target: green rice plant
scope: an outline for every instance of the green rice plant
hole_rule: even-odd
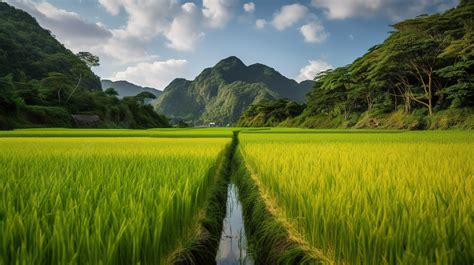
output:
[[[202,264],[215,264],[216,258],[223,230],[224,219],[226,216],[227,205],[228,187],[231,177],[235,150],[238,143],[238,132],[234,132],[231,143],[227,147],[224,154],[218,160],[216,170],[219,177],[211,191],[208,200],[208,204],[203,217],[200,222],[200,227],[198,233],[193,239],[189,241],[181,248],[176,251],[172,258],[172,264],[177,265]]]
[[[216,181],[215,165],[225,146],[230,143],[230,138],[181,138],[177,139],[143,138],[136,137],[132,138],[26,138],[0,138],[0,264],[167,264],[171,254],[195,236],[199,226],[198,221],[206,206],[210,190]]]
[[[320,251],[316,251],[299,237],[295,237],[295,231],[282,219],[277,217],[276,210],[262,194],[260,187],[256,185],[256,181],[253,181],[248,169],[242,161],[241,153],[237,152],[235,155],[233,171],[233,180],[236,184],[238,188],[239,197],[241,201],[245,225],[245,230],[249,244],[249,251],[256,264],[271,264],[288,265],[299,264],[303,265],[308,264],[322,264],[331,262]]]
[[[474,260],[474,149],[474,134],[470,132],[415,132],[376,134],[371,133],[303,134],[266,134],[240,133],[240,150],[251,177],[277,218],[288,224],[289,231],[294,231],[294,238],[299,238],[337,263],[362,264],[472,264]]]

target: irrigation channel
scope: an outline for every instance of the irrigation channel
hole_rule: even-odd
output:
[[[200,230],[197,236],[179,252],[173,256],[173,265],[207,264],[226,265],[279,264],[321,264],[320,260],[311,255],[306,248],[292,238],[284,225],[276,219],[274,215],[269,211],[256,183],[251,178],[240,153],[237,149],[239,132],[235,131],[231,145],[225,151],[223,156],[217,164],[217,180],[209,201],[204,217],[201,221]],[[249,244],[252,251],[249,251]]]
[[[245,233],[245,229],[241,203],[238,197],[237,188],[233,183],[228,184],[227,200],[226,215],[223,222],[223,228],[216,258],[217,265],[226,265],[243,264],[250,265],[254,264],[253,260],[249,253],[248,254],[247,239]]]

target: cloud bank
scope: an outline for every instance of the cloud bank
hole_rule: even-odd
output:
[[[312,6],[324,10],[327,17],[331,19],[342,19],[358,17],[388,16],[394,21],[396,21],[415,16],[425,13],[431,9],[435,11],[442,11],[456,6],[459,2],[458,0],[422,0],[418,1],[408,0],[312,0],[311,2]]]
[[[335,68],[332,65],[322,60],[310,60],[308,65],[307,65],[300,69],[298,76],[294,79],[299,82],[306,80],[313,80],[316,76],[318,74],[324,71]]]

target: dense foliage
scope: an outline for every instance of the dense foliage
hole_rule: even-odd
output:
[[[304,105],[301,105],[293,101],[286,99],[281,99],[273,101],[263,101],[258,104],[252,105],[248,107],[241,117],[241,121],[239,125],[246,127],[256,127],[260,126],[271,127],[275,126],[283,122],[287,119],[296,117],[302,113],[305,107]]]
[[[214,122],[220,125],[232,124],[236,122],[245,108],[250,105],[265,100],[284,98],[289,98],[296,101],[302,102],[306,93],[311,89],[313,82],[307,81],[300,83],[285,77],[273,69],[262,64],[255,64],[247,66],[236,57],[230,57],[221,61],[213,67],[205,69],[195,80],[191,81],[180,79],[176,79],[167,86],[157,102],[156,106],[158,111],[178,121],[181,120],[190,124],[200,125],[204,123]]]
[[[293,125],[302,125],[310,127],[327,126],[335,127],[339,126],[374,127],[378,126],[418,128],[437,127],[440,119],[454,119],[456,114],[463,113],[464,119],[473,116],[472,109],[474,105],[474,24],[472,18],[474,14],[474,5],[472,1],[463,1],[458,7],[441,14],[419,16],[393,25],[394,31],[383,43],[372,48],[364,55],[349,65],[324,72],[316,77],[316,83],[313,90],[307,96],[307,107],[301,116],[293,120]],[[245,114],[240,124],[246,124],[248,119],[253,119]],[[394,121],[398,117],[399,121]]]
[[[169,126],[166,118],[154,112],[153,107],[143,105],[141,100],[132,97],[120,100],[115,97],[102,92],[100,80],[89,68],[99,64],[99,59],[95,56],[86,52],[74,54],[55,39],[49,31],[40,27],[34,18],[25,12],[14,8],[5,3],[0,3],[0,129],[5,129],[21,127],[37,127],[41,126],[68,127],[76,126],[70,114],[96,115],[100,117],[101,123],[97,126],[110,127],[158,127]]]

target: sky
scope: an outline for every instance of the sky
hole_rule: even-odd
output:
[[[50,30],[72,52],[88,51],[100,57],[100,65],[92,70],[103,79],[126,80],[139,85],[152,87],[162,90],[175,78],[193,79],[205,68],[213,66],[220,60],[230,56],[238,56],[245,64],[262,63],[274,68],[285,76],[300,81],[314,78],[318,72],[348,64],[365,53],[371,47],[382,42],[392,29],[390,25],[407,18],[444,11],[456,6],[460,0],[311,0],[299,1],[277,0],[256,0],[250,1],[230,0],[24,0],[7,0],[6,2],[31,14],[43,28]]]

